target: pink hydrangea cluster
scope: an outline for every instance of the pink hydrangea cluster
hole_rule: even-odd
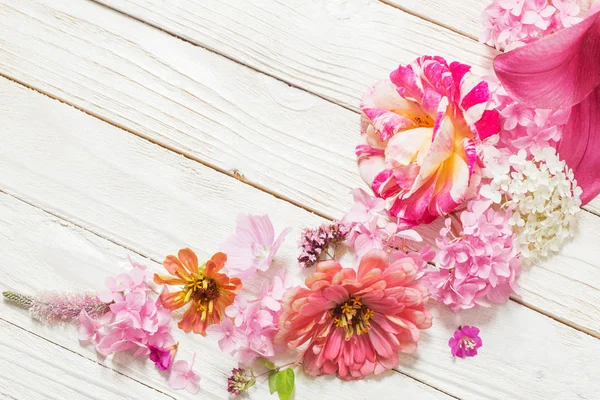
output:
[[[500,50],[506,50],[527,43],[531,42],[548,35],[558,30],[569,27],[581,21],[579,2],[575,0],[496,0],[487,7],[483,14],[483,20],[484,30],[479,40]]]
[[[133,270],[106,279],[106,289],[97,296],[102,301],[110,304],[108,312],[98,319],[94,319],[83,309],[79,316],[79,339],[83,341],[90,341],[94,343],[97,351],[104,357],[116,352],[132,350],[135,357],[150,357],[159,369],[164,370],[169,368],[177,346],[170,332],[172,319],[171,312],[163,307],[158,299],[149,297],[152,292],[147,282],[147,275],[144,265],[133,263]]]
[[[217,338],[220,349],[226,354],[236,356],[241,363],[249,364],[257,357],[273,357],[277,349],[273,341],[275,335],[279,330],[278,323],[282,310],[281,304],[285,291],[292,286],[290,277],[286,275],[284,269],[270,281],[264,281],[257,299],[251,299],[241,296],[237,296],[233,304],[225,310],[227,317],[221,323],[209,326],[206,331]]]
[[[460,214],[459,230],[449,217],[446,221],[446,226],[440,231],[441,237],[435,241],[439,249],[435,259],[437,269],[426,272],[422,279],[424,284],[429,288],[431,296],[439,302],[448,306],[454,311],[471,308],[476,305],[487,306],[491,303],[505,303],[510,295],[518,289],[517,280],[521,270],[518,255],[518,247],[509,223],[510,214],[491,207],[489,201],[481,200],[472,200],[467,203],[467,209]]]
[[[563,109],[555,110],[530,108],[521,104],[508,94],[499,81],[493,74],[486,78],[492,93],[492,100],[500,115],[501,129],[498,142],[496,146],[500,149],[507,149],[510,154],[515,153],[522,149],[528,150],[529,154],[547,147],[556,145],[561,140],[564,125],[569,121],[570,109]]]
[[[329,254],[333,259],[336,251],[335,247],[340,244],[345,240],[351,229],[349,225],[339,221],[334,221],[336,222],[323,224],[317,228],[307,228],[303,231],[301,239],[299,244],[302,251],[298,258],[298,263],[300,267],[305,268],[311,267],[324,257],[331,250],[334,254]]]
[[[350,210],[342,219],[347,225],[352,227],[347,237],[347,245],[353,250],[358,260],[372,249],[396,249],[407,251],[406,241],[409,240],[417,242],[421,242],[422,238],[417,232],[411,229],[401,229],[397,223],[389,218],[385,208],[385,200],[373,197],[361,189],[356,189],[351,192],[354,200],[354,204]]]

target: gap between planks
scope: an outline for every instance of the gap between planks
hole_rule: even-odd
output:
[[[189,153],[163,143],[119,123],[115,122],[66,100],[51,94],[43,90],[2,73],[0,73],[0,77],[32,90],[49,98],[60,102],[74,108],[83,113],[143,139],[153,144],[191,160],[216,171],[236,179],[256,189],[269,194],[279,199],[289,203],[308,212],[329,220],[335,219],[331,216],[302,204],[295,200],[274,191],[256,182],[246,180],[242,172],[236,169],[232,171],[227,170],[207,162]]]
[[[429,23],[436,25],[460,35],[475,42],[479,42],[478,38],[474,36],[470,35],[465,32],[461,31],[446,24],[428,18],[423,15],[399,6],[399,5],[389,2],[389,0],[378,0],[379,2],[413,16]]]
[[[1,189],[0,192],[16,200],[52,216],[69,223],[72,226],[87,232],[99,238],[133,253],[147,260],[152,261],[158,264],[163,262],[156,259],[143,253],[124,245],[71,220],[21,198],[14,194]],[[22,330],[61,348],[67,351],[99,365],[124,377],[132,380],[156,391],[172,399],[176,398],[127,374],[68,348],[47,338],[25,328],[1,317],[0,321],[3,321]],[[397,373],[431,388],[451,398],[462,400],[462,399],[448,392],[422,380],[407,374],[396,368],[391,369]]]
[[[144,24],[156,29],[184,42],[218,55],[258,73],[269,77],[280,82],[284,83],[290,87],[310,94],[337,105],[343,108],[356,113],[356,111],[345,105],[337,103],[336,101],[330,98],[303,88],[269,73],[258,69],[253,66],[219,51],[217,49],[203,45],[184,36],[180,36],[157,25],[149,22],[103,3],[98,0],[87,0],[102,7],[103,7],[113,11],[126,17]],[[278,197],[295,205],[297,205],[294,201],[280,197]],[[309,211],[318,215],[322,215],[314,211]],[[219,168],[213,167],[218,171],[222,172]],[[297,206],[304,208],[301,204]]]
[[[21,330],[41,339],[49,343],[59,347],[86,360],[87,360],[116,373],[122,376],[135,382],[151,389],[165,396],[176,400],[176,398],[158,389],[140,381],[132,377],[101,363],[96,360],[91,359],[60,344],[46,338],[38,334],[12,322],[4,318],[0,317],[0,321],[2,321]],[[20,201],[23,201],[15,197],[11,194],[6,193],[2,192]],[[47,212],[38,207],[32,206],[45,212]],[[23,203],[30,204],[25,202]]]
[[[184,151],[171,147],[135,131],[129,128],[88,111],[57,97],[0,73],[3,77],[44,94],[49,97],[69,105],[85,113],[151,142],[159,146],[182,155],[187,158],[200,163],[217,171],[233,177],[257,189],[270,194],[277,198],[288,202],[300,208],[329,220],[333,220],[333,217],[303,204],[255,182],[245,180],[243,173],[237,170],[231,171],[225,170],[215,165],[206,162]],[[361,116],[360,112],[339,102],[334,99],[296,85],[286,80],[252,66],[214,48],[205,46],[192,39],[178,35],[155,24],[137,17],[119,9],[110,6],[98,0],[87,0],[133,20],[142,23],[167,34],[172,37],[199,48],[220,56],[258,73],[283,83],[295,89],[317,97]],[[407,10],[385,0],[376,0],[385,5],[397,9],[405,13],[458,34],[472,41],[479,43],[477,39],[444,24],[439,23]],[[600,216],[600,211],[596,212],[582,206],[582,210],[596,216]]]
[[[191,155],[155,140],[122,125],[109,120],[58,97],[50,94],[30,85],[15,79],[4,74],[0,74],[3,78],[41,94],[51,99],[70,106],[80,111],[89,116],[100,120],[105,123],[109,124],[169,151],[182,156],[209,168],[238,180],[254,188],[316,215],[328,220],[335,220],[330,216],[301,204],[285,196],[279,194],[259,184],[245,180],[241,174],[236,170],[232,172],[223,169],[206,162]],[[530,304],[518,298],[511,296],[510,300],[540,314],[580,332],[584,333],[597,339],[600,339],[600,333],[596,333],[591,330],[577,324],[566,321],[563,319]],[[55,214],[36,205],[24,200],[13,194],[5,192],[6,194],[56,217],[64,220],[99,237],[157,263],[161,263],[161,261],[142,254],[136,250],[101,235],[81,225],[75,223],[61,216]],[[441,392],[448,394],[438,388],[431,386]],[[581,211],[593,213],[587,210],[582,209]]]

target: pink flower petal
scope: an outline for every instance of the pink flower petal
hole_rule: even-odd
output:
[[[600,85],[586,99],[572,108],[570,120],[565,127],[563,137],[559,143],[558,150],[561,157],[573,171],[579,187],[583,190],[581,197],[582,204],[586,204],[600,193]]]
[[[598,8],[595,13],[580,23],[539,40],[496,57],[494,61],[495,72],[509,94],[525,105],[532,107],[557,109],[570,107],[580,102],[592,92],[600,83],[600,16]]]

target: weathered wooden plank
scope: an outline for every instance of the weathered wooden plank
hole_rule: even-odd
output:
[[[95,361],[83,358],[35,335],[6,322],[5,312],[11,313],[7,306],[1,304],[2,316],[0,320],[0,382],[0,398],[5,399],[52,399],[56,400],[105,399],[170,399],[166,395],[105,368]]]
[[[437,23],[476,39],[482,30],[480,15],[490,2],[486,0],[415,0],[353,1],[349,2],[331,1],[306,2],[301,0],[281,2],[276,0],[230,1],[209,0],[200,3],[190,0],[93,0],[141,20],[200,46],[207,48],[356,111],[361,97],[369,85],[379,79],[383,79],[400,63],[406,63],[423,54],[434,54],[473,65],[473,70],[481,74],[488,74],[495,50],[441,27]],[[596,199],[585,208],[600,215],[600,199]],[[357,131],[355,127],[348,137],[354,145]],[[587,9],[592,0],[582,0],[583,9]],[[344,141],[344,149],[351,146]],[[400,9],[418,16],[409,15]]]
[[[430,0],[426,1],[416,0],[380,0],[400,9],[435,23],[439,24],[473,39],[478,40],[483,29],[483,25],[481,21],[481,17],[486,7],[493,2],[490,0],[463,0],[459,1],[449,0]],[[594,0],[577,0],[581,7],[582,12],[588,9]]]
[[[273,76],[356,110],[361,96],[374,81],[384,78],[401,63],[407,63],[424,54],[433,54],[470,64],[480,73],[488,70],[494,51],[486,46],[435,24],[378,1],[301,1],[254,0],[241,2],[234,0],[211,0],[200,2],[189,0],[95,0],[188,40]]]
[[[288,268],[298,280],[303,273],[295,268],[296,245],[294,239],[302,226],[316,224],[323,220],[294,206],[217,172],[6,80],[1,80],[0,93],[12,102],[3,104],[3,145],[0,149],[0,189],[67,219],[107,238],[158,260],[182,246],[187,245],[197,248],[201,257],[208,257],[232,230],[236,212],[269,212],[278,230],[289,224],[296,228],[282,248],[276,265]],[[415,357],[406,357],[399,368],[405,373],[462,399],[498,398],[533,399],[558,398],[592,397],[599,391],[600,373],[593,362],[600,354],[600,341],[511,301],[507,306],[455,315],[447,310],[433,309],[436,316],[434,327],[424,333],[422,345]],[[447,341],[458,324],[474,324],[482,327],[485,347],[476,359],[456,362],[450,356]],[[43,264],[35,271],[44,271],[40,282],[72,282],[71,271],[84,272],[72,264],[67,267],[64,259],[43,257],[64,240],[57,234],[44,234],[40,237],[57,237],[38,253],[21,250],[23,257],[19,265],[28,264],[27,260],[51,260],[49,266]],[[322,378],[299,387],[308,393],[305,398],[331,393],[331,398],[338,398],[337,380]],[[391,380],[386,378],[376,382],[366,381],[348,387],[366,393]],[[29,282],[9,269],[7,281],[21,289]],[[93,250],[83,245],[72,245],[74,249],[93,254]],[[96,271],[87,283],[100,282]],[[219,357],[213,344],[211,356]],[[74,260],[86,259],[81,255],[75,255]],[[109,265],[98,260],[93,265]],[[397,396],[396,388],[387,390]],[[21,237],[31,230],[26,227]],[[46,226],[40,222],[30,226]]]
[[[213,338],[190,334],[174,329],[174,336],[180,343],[177,357],[189,360],[193,351],[197,353],[195,369],[201,376],[201,391],[196,395],[170,389],[167,384],[167,374],[159,372],[151,362],[133,358],[129,353],[103,359],[98,356],[91,346],[81,346],[77,339],[77,329],[71,325],[49,326],[34,322],[25,311],[0,301],[0,311],[3,318],[82,356],[67,356],[68,352],[28,334],[15,344],[13,353],[24,352],[30,357],[47,357],[51,366],[43,376],[57,380],[55,386],[65,385],[80,390],[80,397],[73,397],[68,393],[66,399],[96,398],[111,399],[121,396],[131,398],[166,398],[155,391],[127,379],[123,375],[130,377],[175,398],[188,399],[222,399],[227,397],[226,386],[228,372],[236,365],[231,358],[222,354]],[[59,290],[100,290],[107,276],[120,273],[130,268],[127,262],[128,255],[147,265],[152,272],[162,271],[161,265],[138,255],[72,224],[4,194],[0,194],[0,246],[4,250],[0,256],[0,270],[3,276],[2,289],[31,293],[52,288]],[[450,400],[449,396],[398,373],[390,373],[388,377],[377,386],[360,383],[345,385],[337,380],[327,383],[323,380],[311,381],[303,375],[298,376],[296,399],[311,399],[316,397],[333,400],[341,396],[349,398],[356,395],[365,398],[374,391],[382,399],[392,399],[391,388],[400,388],[402,392],[415,398],[431,400]],[[70,379],[69,374],[85,362],[94,366],[81,369],[92,378],[89,384],[78,382],[79,373]],[[257,399],[269,398],[268,387],[262,382],[250,393]],[[15,377],[16,385],[34,386],[27,390],[40,391],[42,387],[26,384],[32,380],[22,373]],[[14,336],[0,334],[0,346],[10,346]],[[54,350],[37,351],[36,344],[41,341]],[[31,362],[29,373],[39,372],[39,360]],[[145,390],[127,392],[132,384],[123,381],[129,381]],[[103,392],[107,387],[117,395],[107,397]],[[78,363],[68,364],[69,357],[82,360]],[[0,370],[0,395],[3,390],[3,376]],[[257,293],[256,281],[249,291]],[[23,361],[18,366],[24,368],[30,363]],[[100,368],[96,363],[104,364],[108,368]],[[61,353],[61,357],[53,358],[55,353]],[[97,391],[92,385],[101,385]],[[40,395],[27,398],[37,399]]]

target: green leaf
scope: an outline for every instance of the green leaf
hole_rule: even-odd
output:
[[[258,361],[262,363],[268,370],[274,370],[277,368],[275,364],[274,364],[270,361],[264,358],[258,358]]]
[[[289,368],[278,372],[276,386],[278,395],[280,400],[289,400],[291,397],[294,390],[294,383],[295,377],[293,369]]]
[[[275,371],[271,373],[268,378],[269,388],[270,394],[276,393],[277,389],[276,385],[277,381],[277,377],[279,373],[278,371]]]

